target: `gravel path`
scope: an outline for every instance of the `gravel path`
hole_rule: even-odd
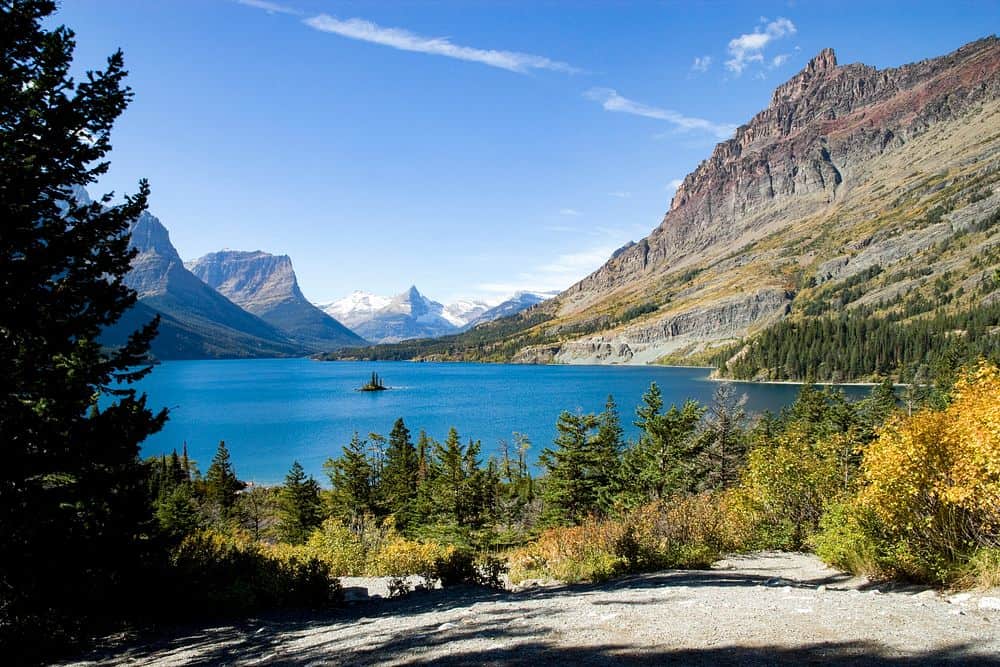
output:
[[[619,664],[769,665],[779,663],[915,664],[1000,664],[1000,591],[949,596],[922,589],[885,590],[827,568],[813,556],[803,554],[763,553],[723,560],[710,571],[672,571],[628,577],[603,584],[574,586],[537,585],[515,592],[498,593],[471,587],[415,593],[403,600],[367,600],[321,616],[271,616],[236,626],[204,627],[179,632],[156,641],[94,656],[78,665],[287,664],[323,665],[412,664]]]

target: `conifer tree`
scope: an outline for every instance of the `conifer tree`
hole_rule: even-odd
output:
[[[0,307],[0,364],[4,377],[0,401],[0,430],[5,444],[0,489],[0,644],[16,636],[38,651],[76,634],[86,618],[127,613],[126,596],[138,603],[138,566],[145,562],[152,517],[137,445],[163,425],[166,411],[154,414],[130,384],[150,370],[145,358],[158,324],[154,321],[133,334],[121,348],[103,349],[98,337],[136,302],[136,295],[123,281],[132,261],[127,230],[147,206],[148,185],[140,180],[137,194],[114,206],[110,195],[86,204],[78,194],[108,171],[111,126],[131,100],[121,51],[110,56],[104,69],[87,73],[79,83],[70,78],[75,41],[70,29],[45,26],[57,5],[50,0],[10,0],[0,3]],[[27,637],[44,637],[44,641],[30,642]]]
[[[333,514],[347,521],[367,515],[376,515],[378,511],[376,499],[373,468],[367,454],[367,443],[355,432],[349,444],[344,447],[341,457],[337,459],[329,459],[323,466],[331,482],[331,509]]]
[[[204,480],[205,497],[208,502],[218,508],[221,518],[226,519],[232,514],[232,510],[235,505],[238,492],[245,488],[245,484],[238,479],[232,464],[230,455],[224,441],[220,441],[211,464],[206,473]]]
[[[386,459],[381,481],[380,495],[386,511],[395,516],[397,525],[404,530],[413,520],[414,509],[413,504],[416,497],[419,467],[418,454],[404,421],[401,417],[395,423],[389,437],[389,445],[386,451]]]
[[[747,451],[747,443],[744,425],[746,417],[745,409],[746,395],[737,397],[731,383],[721,383],[717,388],[708,412],[704,429],[701,455],[702,461],[703,487],[710,489],[721,489],[733,486],[738,482],[740,473],[744,465]]]
[[[465,467],[465,451],[456,428],[451,427],[444,445],[434,443],[435,472],[434,487],[435,512],[441,522],[459,527],[466,514],[467,493]]]
[[[310,533],[321,524],[323,517],[322,504],[319,485],[314,478],[307,476],[299,462],[295,461],[285,479],[285,483],[280,492],[280,503],[278,532],[283,540],[292,544],[300,544],[306,541]]]
[[[621,455],[624,444],[623,440],[624,434],[618,410],[613,396],[609,395],[606,402],[605,409],[597,418],[597,432],[591,444],[591,454],[589,464],[589,478],[594,488],[596,507],[605,513],[614,505],[614,499],[618,492],[621,479]]]
[[[567,525],[580,523],[596,506],[596,495],[592,480],[588,476],[591,470],[592,457],[590,447],[591,431],[596,427],[596,418],[592,415],[575,414],[564,411],[557,422],[557,434],[552,447],[544,449],[539,460],[546,470],[542,496],[545,507],[542,520],[549,525]]]
[[[673,494],[688,492],[697,487],[699,480],[696,458],[700,450],[697,434],[697,427],[705,411],[697,402],[688,400],[680,409],[673,405],[666,413],[662,412],[662,396],[654,382],[643,398],[643,402],[637,409],[637,426],[642,430],[639,440],[624,456],[623,466],[627,489],[624,495],[629,503],[639,503],[649,500],[662,500]]]

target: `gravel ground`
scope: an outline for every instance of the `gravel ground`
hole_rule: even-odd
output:
[[[888,590],[829,569],[811,555],[785,553],[763,553],[726,559],[708,571],[672,571],[627,577],[598,585],[562,586],[537,583],[518,591],[501,593],[474,588],[455,588],[414,593],[402,600],[370,599],[327,614],[269,616],[239,625],[187,628],[145,643],[105,650],[76,665],[291,664],[317,665],[492,664],[618,664],[769,665],[779,663],[916,664],[1000,664],[1000,590],[952,596],[918,588]],[[384,587],[384,582],[356,579],[347,582],[353,589]]]

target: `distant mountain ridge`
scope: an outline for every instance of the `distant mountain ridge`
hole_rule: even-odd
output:
[[[186,265],[189,270],[209,286],[245,310],[256,315],[311,351],[327,351],[345,346],[365,344],[365,340],[332,317],[309,302],[301,292],[290,258],[285,255],[274,255],[260,251],[235,251],[227,250],[208,254]]]
[[[436,338],[452,335],[497,318],[512,315],[555,295],[551,293],[521,291],[497,305],[478,299],[459,299],[446,305],[424,296],[415,286],[392,298],[358,290],[340,300],[318,305],[321,309],[376,344],[386,344],[422,338]]]

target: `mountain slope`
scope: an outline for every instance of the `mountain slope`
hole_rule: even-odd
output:
[[[277,256],[262,252],[221,251],[207,255],[186,265],[190,271],[208,285],[237,305],[287,334],[290,338],[315,351],[326,351],[340,347],[363,344],[362,338],[306,300],[300,289],[289,256]]]
[[[123,320],[109,330],[105,337],[110,344],[119,341],[140,322],[148,321],[153,313],[160,313],[163,319],[159,335],[152,345],[152,354],[161,359],[226,357],[287,356],[306,353],[305,349],[276,328],[242,309],[211,288],[185,268],[164,227],[157,218],[146,212],[132,225],[130,246],[138,250],[125,283],[139,294],[139,303]]]
[[[1000,40],[991,36],[944,56],[882,71],[862,64],[838,65],[833,50],[823,50],[799,73],[775,90],[770,105],[736,130],[734,137],[717,145],[711,156],[682,181],[660,225],[647,237],[616,252],[605,265],[558,296],[493,327],[476,327],[476,338],[453,339],[448,350],[413,354],[451,358],[501,358],[526,363],[642,363],[707,359],[714,348],[729,346],[731,355],[739,355],[744,341],[782,321],[794,322],[832,312],[855,312],[866,317],[897,320],[927,318],[938,312],[977,312],[1000,298],[995,273],[1000,263],[1000,226],[994,223],[1000,200]],[[850,375],[872,373],[874,368],[861,363]],[[781,376],[781,369],[769,369],[765,376]]]

